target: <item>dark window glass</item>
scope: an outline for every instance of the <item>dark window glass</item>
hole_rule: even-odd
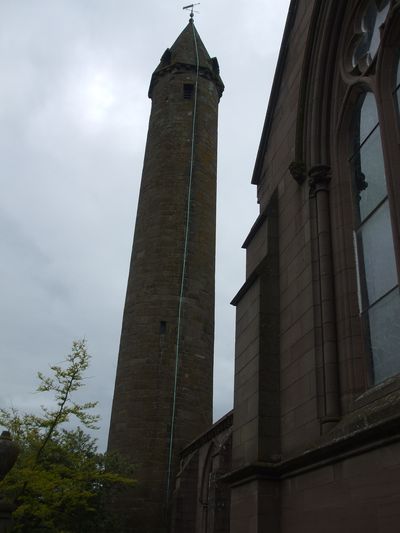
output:
[[[373,370],[375,383],[378,383],[391,376],[400,373],[400,298],[399,290],[397,287],[389,294],[370,309],[369,314],[369,322],[371,349],[373,356]]]
[[[399,115],[400,113],[400,61],[399,61],[397,70],[396,91],[397,99],[398,109]]]
[[[397,80],[396,84],[397,88],[400,88],[400,60],[398,64],[397,75]]]
[[[361,98],[362,106],[360,112],[360,135],[359,144],[362,144],[371,133],[378,124],[379,121],[377,108],[374,95],[370,92],[365,94],[364,99]]]
[[[360,97],[361,104],[358,109],[355,142],[355,151],[351,159],[354,170],[354,183],[357,225],[355,231],[356,256],[357,262],[360,311],[365,325],[366,343],[370,349],[373,365],[374,379],[377,383],[400,371],[400,298],[391,222],[378,117],[374,95],[369,93]]]
[[[359,230],[359,244],[362,248],[364,260],[365,281],[368,301],[363,306],[363,308],[376,301],[393,288],[397,283],[397,275],[389,208],[387,199],[368,220],[363,224]]]
[[[354,157],[355,171],[355,184],[358,194],[358,199],[359,213],[361,221],[365,219],[378,204],[383,201],[387,194],[383,157],[380,134],[380,129],[378,125],[373,131],[361,147]]]

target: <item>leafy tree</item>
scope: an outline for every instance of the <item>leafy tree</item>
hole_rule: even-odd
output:
[[[38,372],[39,384],[37,391],[43,393],[53,393],[55,407],[42,406],[40,415],[21,413],[15,409],[0,409],[0,425],[8,429],[20,446],[21,451],[17,463],[0,485],[0,491],[15,502],[16,510],[13,515],[14,521],[13,532],[30,532],[43,531],[64,533],[85,532],[119,531],[118,518],[113,516],[107,504],[117,491],[135,484],[132,467],[118,456],[98,453],[95,440],[80,427],[71,430],[66,424],[74,417],[86,429],[97,429],[98,416],[91,413],[97,402],[77,403],[72,395],[83,386],[83,376],[89,365],[89,356],[84,341],[74,341],[71,352],[62,365],[50,366],[52,373],[49,377]]]

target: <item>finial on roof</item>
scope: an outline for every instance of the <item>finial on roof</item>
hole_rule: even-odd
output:
[[[194,8],[194,6],[201,4],[199,3],[194,3],[196,4],[191,4],[183,7],[184,10],[190,9],[190,17],[189,22],[192,23],[193,23],[194,15],[195,12],[193,8]],[[196,12],[197,14],[197,11]]]

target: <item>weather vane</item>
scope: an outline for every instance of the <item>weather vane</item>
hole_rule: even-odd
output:
[[[194,6],[201,4],[199,3],[195,3],[183,7],[183,11],[184,10],[190,9],[191,10],[190,15],[190,20],[193,20],[194,16],[194,13],[198,13],[198,11],[195,11],[193,10]]]

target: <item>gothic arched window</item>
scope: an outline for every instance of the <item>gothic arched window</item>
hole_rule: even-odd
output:
[[[359,305],[364,327],[366,343],[372,357],[374,381],[379,382],[400,371],[400,299],[396,261],[390,211],[378,114],[374,96],[370,91],[360,97],[361,104],[356,117],[356,128],[355,151],[351,158],[354,180],[355,220],[355,247],[357,260]]]
[[[400,124],[394,127],[393,116],[397,113],[400,120],[400,62],[385,62],[385,31],[393,17],[394,3],[389,0],[365,0],[357,5],[356,24],[352,26],[352,35],[347,39],[343,75],[352,108],[346,107],[353,117],[351,146],[348,155],[352,177],[354,216],[354,244],[358,286],[358,299],[364,339],[364,346],[370,357],[373,383],[379,383],[390,377],[400,373],[400,303],[399,280],[400,265],[399,248],[399,218],[400,146],[399,142]],[[394,54],[393,49],[400,46],[399,40],[393,47],[393,38],[388,54]],[[399,49],[395,55],[399,58]],[[391,71],[386,67],[391,64]]]

